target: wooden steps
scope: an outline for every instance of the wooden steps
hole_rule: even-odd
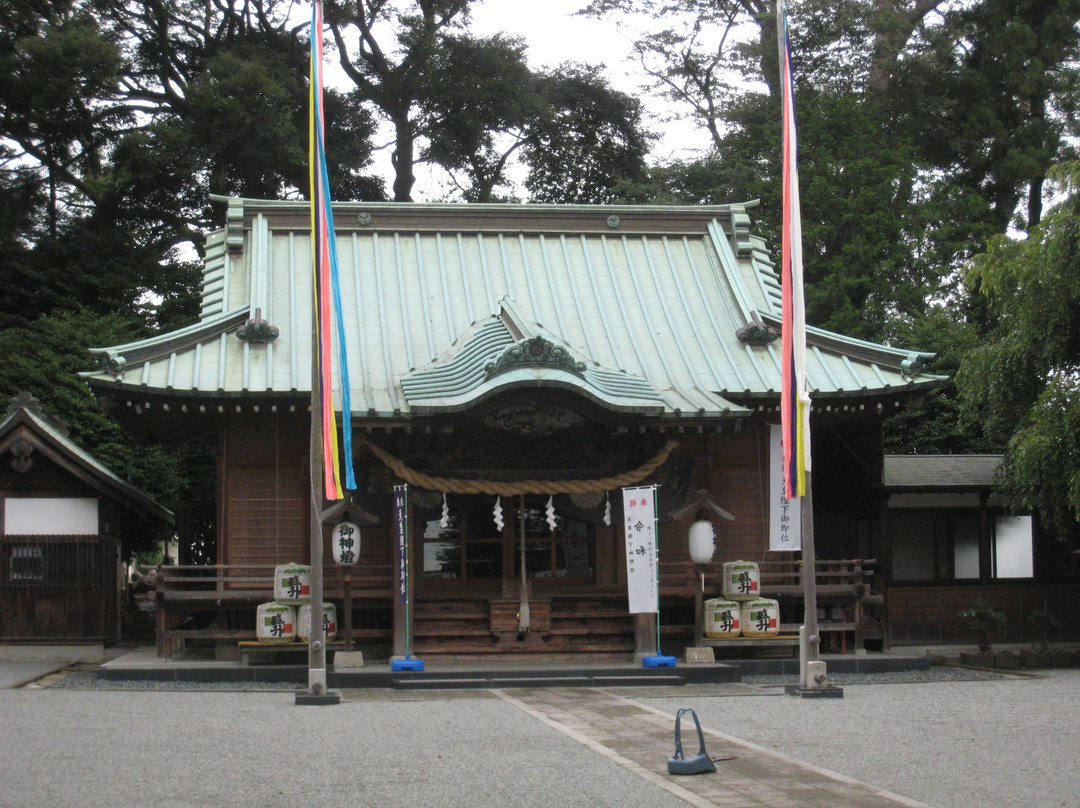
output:
[[[530,600],[530,631],[518,631],[520,603],[514,599],[417,601],[412,620],[413,648],[417,656],[566,654],[599,655],[630,653],[634,651],[633,617],[626,612],[625,597],[555,597]]]

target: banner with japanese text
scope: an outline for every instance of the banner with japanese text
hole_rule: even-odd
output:
[[[801,549],[801,500],[786,498],[786,468],[782,443],[783,428],[778,425],[770,425],[770,463],[769,486],[770,520],[769,547],[770,551],[797,551]]]
[[[407,485],[394,486],[393,511],[393,527],[396,549],[398,603],[403,604],[407,603],[408,589],[408,541],[407,518]]]
[[[658,585],[658,568],[657,564],[655,486],[623,489],[623,503],[629,608],[629,613],[657,613],[659,608]]]

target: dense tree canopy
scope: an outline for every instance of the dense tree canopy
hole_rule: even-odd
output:
[[[1080,277],[1076,270],[1080,257],[1080,166],[1075,163],[1060,167],[1054,174],[1067,194],[1023,240],[1000,236],[993,238],[987,251],[975,260],[969,272],[970,282],[986,296],[993,323],[983,341],[966,352],[957,379],[965,414],[982,427],[991,439],[1009,444],[1004,487],[1018,505],[1038,509],[1048,524],[1064,538],[1080,519]]]
[[[611,88],[593,67],[568,65],[547,73],[529,68],[522,40],[501,35],[483,38],[468,34],[469,11],[479,0],[334,0],[326,4],[326,19],[337,47],[339,63],[359,94],[392,128],[393,199],[411,202],[417,167],[421,161],[448,171],[465,201],[493,201],[500,198],[499,186],[506,186],[514,159],[522,160],[530,177],[525,186],[535,201],[604,202],[613,198],[612,186],[634,182],[644,173],[648,139],[642,128],[638,101]],[[582,183],[569,182],[566,177],[576,174],[584,178]]]
[[[1017,501],[1049,508],[1055,500],[1075,503],[1076,483],[1048,477],[1047,456],[1077,466],[1075,457],[1030,449],[1055,434],[1072,435],[1076,355],[1067,344],[1080,316],[1063,270],[1074,214],[1074,194],[1044,217],[1049,167],[1073,158],[1080,70],[1080,0],[790,0],[809,321],[850,335],[940,352],[938,372],[957,372],[957,383],[929,396],[922,414],[904,413],[892,425],[890,449],[901,451],[1010,448],[1010,482]],[[30,389],[112,462],[136,470],[123,441],[86,414],[92,402],[75,394],[86,344],[127,340],[186,322],[196,315],[197,254],[206,230],[220,218],[211,194],[288,198],[306,194],[308,20],[284,0],[231,3],[194,0],[0,0],[0,255],[6,292],[0,303],[0,348],[16,351],[39,341],[57,355],[35,370],[20,361],[7,370],[0,394]],[[647,75],[642,96],[620,92],[592,65],[531,66],[523,40],[508,33],[480,36],[471,29],[471,14],[484,0],[324,0],[328,57],[344,85],[327,91],[327,154],[335,199],[411,201],[420,167],[450,177],[449,199],[478,202],[523,198],[541,203],[722,202],[760,198],[756,227],[775,244],[780,216],[777,32],[774,0],[582,0],[583,14],[647,20],[628,55]],[[666,162],[650,157],[651,132],[676,118],[692,120],[700,133],[700,150]],[[1054,335],[1023,308],[1033,289],[1053,296]],[[990,405],[976,404],[990,380],[1025,382],[1005,387]],[[391,155],[390,177],[377,176],[371,157],[385,147]],[[661,101],[664,112],[647,117],[641,98]]]

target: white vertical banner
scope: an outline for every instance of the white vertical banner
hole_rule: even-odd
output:
[[[770,424],[769,506],[770,516],[769,549],[773,551],[797,551],[801,549],[801,499],[788,499],[785,495],[785,477],[784,454],[782,444],[782,426]]]
[[[629,608],[629,613],[659,613],[656,521],[656,486],[623,488],[623,500]]]

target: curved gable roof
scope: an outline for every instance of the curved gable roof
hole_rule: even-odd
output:
[[[735,400],[778,397],[780,386],[779,346],[759,338],[778,328],[778,282],[764,243],[750,233],[747,205],[676,207],[351,203],[334,205],[354,413],[369,417],[405,417],[471,406],[498,388],[527,383],[575,389],[605,407],[669,417],[714,417],[747,413]],[[310,391],[310,217],[305,203],[230,199],[227,226],[210,237],[204,275],[203,320],[195,326],[149,341],[95,350],[105,360],[101,370],[85,375],[95,387],[205,395],[259,395]],[[813,393],[819,397],[910,393],[940,381],[922,373],[921,362],[930,357],[809,328],[807,374]],[[502,351],[540,337],[586,367],[580,374],[553,366],[523,365],[492,375],[483,370]]]

